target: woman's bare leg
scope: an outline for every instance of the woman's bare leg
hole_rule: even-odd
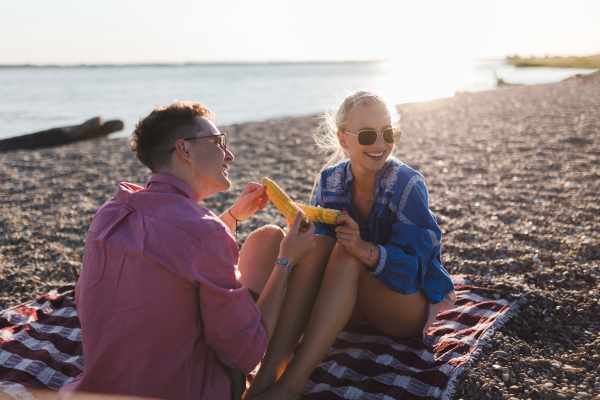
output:
[[[427,320],[429,303],[428,299],[421,290],[409,295],[405,295],[394,292],[386,287],[383,283],[364,270],[359,279],[358,296],[356,305],[360,312],[371,324],[384,333],[393,336],[407,338],[420,336]]]
[[[241,275],[241,280],[243,284],[260,295],[272,273],[276,259],[279,253],[280,244],[286,234],[278,227],[273,225],[266,225],[256,230],[250,234],[241,249],[238,269]]]
[[[336,245],[329,260],[321,288],[309,320],[303,340],[294,358],[278,381],[258,399],[299,399],[310,375],[321,361],[351,316],[360,320],[362,314],[366,319],[377,327],[393,334],[409,337],[418,334],[425,324],[427,305],[425,297],[420,291],[412,295],[406,296],[393,292],[367,272],[365,265],[346,253],[344,246]],[[414,307],[416,311],[407,313],[408,307]],[[378,312],[376,307],[381,307],[384,311]],[[355,305],[360,309],[355,311]]]
[[[299,399],[310,375],[327,352],[347,322],[354,309],[356,302],[360,270],[367,268],[354,257],[347,254],[343,246],[336,244],[329,259],[321,287],[308,323],[302,342],[293,359],[281,377],[260,399]]]
[[[304,331],[320,287],[326,265],[335,244],[335,239],[322,235],[317,235],[316,246],[312,252],[293,268],[292,273],[289,278],[277,325],[260,368],[250,387],[245,394],[244,399],[251,399],[259,395],[276,382],[286,368],[290,357]]]

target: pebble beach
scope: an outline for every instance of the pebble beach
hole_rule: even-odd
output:
[[[476,360],[458,377],[454,399],[600,399],[600,109],[600,72],[581,78],[571,78],[563,82],[532,86],[504,86],[492,91],[458,94],[450,98],[399,105],[403,135],[395,157],[424,175],[429,192],[431,207],[443,232],[442,261],[449,274],[472,274],[475,285],[486,289],[491,297],[515,300],[519,306],[510,320],[484,345]],[[74,282],[79,271],[88,227],[97,209],[113,195],[119,182],[128,181],[143,186],[151,174],[131,153],[128,138],[86,141],[60,147],[0,153],[0,311],[29,300],[61,285]],[[259,182],[264,175],[273,178],[293,199],[308,203],[313,183],[326,159],[315,147],[312,134],[319,121],[318,116],[259,122],[220,127],[236,159],[229,167],[231,190],[210,196],[201,203],[217,214],[226,211],[249,181]],[[285,219],[272,204],[239,225],[238,238],[242,242],[252,230],[269,223],[285,227]]]

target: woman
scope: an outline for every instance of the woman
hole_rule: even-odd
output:
[[[370,324],[386,334],[405,338],[422,337],[439,312],[455,302],[454,287],[448,274],[442,267],[440,255],[441,232],[432,213],[428,210],[428,195],[423,176],[391,156],[394,146],[400,137],[397,112],[375,93],[360,91],[346,98],[336,113],[327,115],[316,142],[327,149],[334,145],[337,149],[321,174],[315,203],[321,206],[343,210],[335,225],[317,224],[317,244],[314,250],[294,268],[274,335],[271,340],[261,367],[244,399],[296,399],[300,397],[310,375],[328,351],[347,322]],[[342,153],[350,160],[329,167]],[[302,334],[302,342],[288,366],[288,361]]]

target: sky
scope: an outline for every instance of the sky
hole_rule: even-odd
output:
[[[433,59],[440,57],[499,58],[515,54],[523,56],[584,55],[600,54],[600,0],[512,0],[494,1],[371,0],[367,1],[337,0],[306,0],[296,1],[274,0],[168,0],[105,0],[101,1],[45,0],[0,0],[0,64],[116,64],[139,63],[322,61]]]

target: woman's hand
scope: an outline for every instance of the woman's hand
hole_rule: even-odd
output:
[[[335,230],[337,238],[337,242],[342,245],[345,246],[347,253],[357,258],[358,260],[363,261],[369,258],[371,254],[371,244],[362,240],[360,236],[359,227],[358,223],[349,216],[347,210],[344,209],[343,214],[337,218],[336,223],[337,224],[345,223],[345,227],[337,226]]]
[[[239,220],[243,220],[253,215],[256,211],[265,209],[269,202],[269,198],[265,191],[265,187],[259,183],[249,182],[244,189],[239,197],[230,209],[233,216]]]

